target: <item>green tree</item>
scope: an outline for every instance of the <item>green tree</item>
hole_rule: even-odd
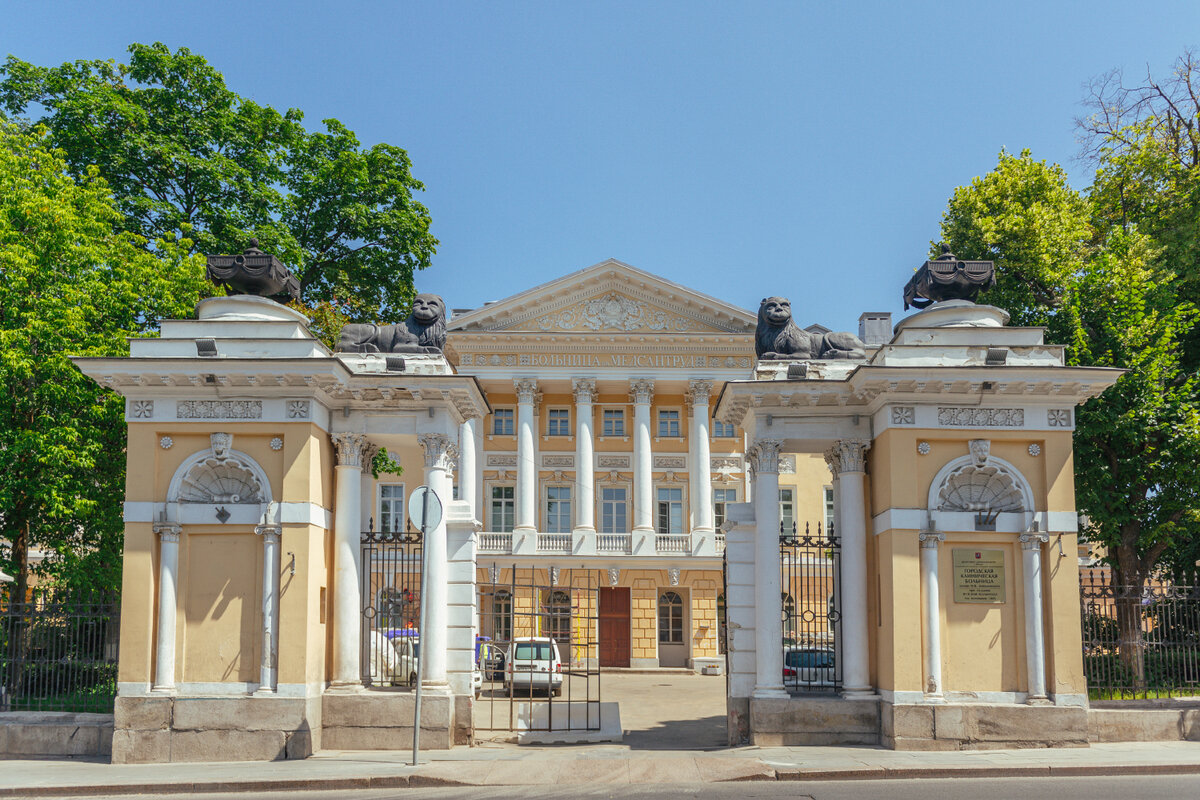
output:
[[[18,597],[29,581],[28,550],[37,546],[50,554],[41,568],[64,582],[102,587],[119,585],[125,462],[124,403],[73,368],[68,355],[116,356],[128,353],[125,337],[148,334],[158,318],[187,316],[205,288],[202,258],[185,256],[192,242],[161,238],[150,251],[141,238],[119,229],[122,220],[107,185],[93,166],[74,178],[63,154],[49,147],[44,129],[22,131],[12,124],[0,123],[0,541],[0,566],[16,575]]]
[[[1089,198],[1071,189],[1061,168],[1033,160],[1026,151],[1016,158],[1002,152],[996,170],[955,191],[943,218],[942,235],[960,257],[995,259],[998,285],[982,299],[1008,309],[1018,324],[1046,324],[1048,341],[1068,345],[1069,364],[1116,367],[1128,370],[1111,389],[1079,408],[1075,436],[1077,505],[1091,520],[1083,535],[1106,548],[1116,583],[1140,587],[1151,577],[1171,548],[1192,537],[1200,507],[1200,414],[1200,389],[1195,372],[1184,364],[1182,341],[1197,325],[1194,305],[1180,300],[1175,273],[1162,267],[1157,243],[1132,221],[1113,225]],[[1144,675],[1140,646],[1140,611],[1135,594],[1118,615],[1123,657],[1134,675]]]
[[[98,60],[68,62],[57,67],[40,67],[10,56],[0,70],[0,104],[13,116],[41,109],[37,122],[46,126],[52,143],[64,151],[71,174],[81,178],[93,165],[110,184],[127,229],[151,242],[189,225],[192,246],[202,253],[239,252],[253,236],[290,266],[302,283],[302,303],[310,309],[329,305],[315,316],[336,321],[398,321],[405,316],[413,295],[413,272],[429,266],[437,242],[430,232],[430,213],[412,196],[425,187],[411,175],[407,152],[386,143],[363,149],[353,132],[334,119],[324,120],[325,132],[307,132],[298,109],[282,112],[241,97],[228,88],[222,75],[199,54],[158,44],[131,44],[127,64]]]

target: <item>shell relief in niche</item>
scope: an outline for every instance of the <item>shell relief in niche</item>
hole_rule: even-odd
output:
[[[1017,479],[1002,467],[993,464],[986,466],[967,465],[953,471],[945,480],[938,494],[938,510],[974,512],[984,511],[1005,512],[1021,512],[1026,510],[1022,492]]]
[[[179,494],[179,502],[211,504],[221,503],[238,504],[254,504],[263,502],[264,492],[256,475],[249,469],[234,459],[220,459],[214,456],[196,463],[183,478]]]

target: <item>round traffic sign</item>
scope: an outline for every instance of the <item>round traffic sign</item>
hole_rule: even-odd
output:
[[[422,485],[413,491],[408,503],[408,512],[409,518],[414,526],[423,532],[427,532],[436,528],[441,523],[443,511],[442,504],[437,494],[430,487]]]

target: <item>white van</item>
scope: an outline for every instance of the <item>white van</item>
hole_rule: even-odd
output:
[[[516,637],[512,641],[506,658],[504,684],[505,691],[511,696],[530,695],[536,688],[561,697],[562,689],[562,663],[556,641],[547,637]]]

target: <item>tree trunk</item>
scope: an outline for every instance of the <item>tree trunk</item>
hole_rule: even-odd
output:
[[[1130,677],[1134,693],[1140,693],[1146,691],[1145,666],[1145,650],[1142,625],[1141,582],[1135,585],[1115,586],[1119,653],[1120,662]]]

